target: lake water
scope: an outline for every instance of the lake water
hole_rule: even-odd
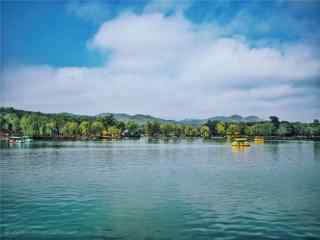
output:
[[[149,239],[173,240],[187,239],[320,239],[320,143],[303,141],[284,141],[255,145],[245,150],[238,151],[230,147],[230,143],[214,141],[205,142],[201,140],[171,142],[149,141],[143,139],[112,142],[35,142],[29,145],[13,146],[2,146],[0,150],[1,190],[1,239]]]

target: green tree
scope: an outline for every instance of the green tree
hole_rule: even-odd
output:
[[[126,128],[128,132],[128,136],[131,137],[140,137],[139,126],[136,122],[132,121],[128,121],[126,125]]]
[[[33,136],[33,123],[31,117],[28,115],[24,115],[20,120],[20,126],[23,134],[29,136]]]
[[[200,132],[199,128],[194,127],[193,126],[192,130],[191,134],[192,132],[192,137],[199,137],[200,136]]]
[[[116,122],[115,126],[119,129],[120,129],[122,133],[126,128],[126,124],[124,122],[120,121],[116,121]]]
[[[227,134],[229,135],[233,135],[231,136],[239,134],[240,130],[239,132],[239,126],[235,124],[230,124],[227,129]]]
[[[317,128],[311,125],[307,124],[304,127],[304,133],[303,135],[308,137],[319,136],[319,133]]]
[[[270,120],[273,125],[275,127],[275,131],[276,130],[279,128],[280,124],[279,118],[276,116],[270,116]]]
[[[160,124],[157,122],[156,121],[152,122],[148,121],[144,126],[144,130],[146,135],[152,137],[160,134]]]
[[[210,131],[208,126],[203,126],[200,128],[200,132],[202,137],[207,139],[208,138],[210,137]]]
[[[156,121],[154,121],[152,125],[152,129],[154,137],[156,135],[158,135],[160,134],[160,123]]]
[[[89,136],[90,132],[90,122],[88,121],[82,121],[79,126],[79,131],[82,136]]]
[[[38,137],[42,136],[44,130],[43,125],[45,124],[39,115],[35,114],[31,114],[31,115],[23,115],[19,123],[22,130],[22,133],[25,135],[33,137]]]
[[[271,136],[273,134],[275,126],[271,123],[257,123],[259,124],[255,124],[253,129],[254,131],[253,130],[254,135],[263,136]]]
[[[46,131],[45,135],[51,137],[55,136],[56,130],[56,124],[54,120],[50,120],[50,121],[46,123]]]
[[[5,120],[8,124],[8,130],[15,132],[17,132],[18,131],[20,126],[20,122],[18,116],[14,113],[7,113],[4,117]]]
[[[55,115],[53,120],[56,122],[57,135],[60,135],[61,131],[62,133],[62,128],[63,128],[68,118],[68,117],[62,114],[58,114],[56,115]]]
[[[254,126],[249,126],[247,125],[245,126],[243,131],[245,135],[250,136],[256,135],[254,133]]]
[[[42,136],[46,136],[49,134],[47,134],[50,130],[46,127],[48,127],[47,124],[49,121],[48,117],[43,116],[39,116],[39,136],[44,137]]]
[[[77,135],[78,131],[78,125],[77,123],[73,121],[70,121],[65,124],[65,125],[62,129],[62,134],[65,136],[69,137],[73,137]]]
[[[225,135],[226,131],[226,127],[224,122],[220,122],[216,124],[216,131],[218,135],[223,136]]]
[[[177,138],[178,137],[182,136],[184,131],[182,126],[177,124],[175,125],[174,126],[174,134]]]
[[[214,120],[209,120],[206,125],[208,126],[210,131],[210,135],[218,135],[217,130],[217,124],[220,122],[215,120],[213,121]]]
[[[0,114],[0,129],[4,129],[8,130],[8,125],[6,121],[6,119],[5,119],[3,114]]]
[[[113,126],[109,128],[108,131],[110,134],[112,138],[120,138],[121,136],[121,129],[118,128],[114,126]]]
[[[173,125],[168,123],[169,124],[165,123],[167,124],[161,124],[160,127],[160,131],[162,135],[162,136],[169,137],[173,135],[174,133],[174,127]]]
[[[146,136],[152,136],[152,122],[148,121],[144,124],[144,132]]]
[[[316,136],[320,136],[320,124],[317,124],[317,125],[313,127],[313,135]]]
[[[186,127],[185,125],[184,131],[184,135],[187,137],[192,137],[193,135],[193,127],[191,125],[187,125]]]
[[[288,136],[292,135],[292,128],[289,123],[283,122],[285,123],[282,123],[280,124],[278,129],[277,130],[277,134],[280,136]]]
[[[98,137],[100,136],[104,128],[104,126],[102,122],[100,121],[94,121],[91,125],[90,129],[90,133],[95,136]]]
[[[97,117],[96,121],[98,121],[102,122],[105,127],[110,127],[116,125],[117,123],[116,119],[115,119],[113,114],[108,114],[104,116]]]

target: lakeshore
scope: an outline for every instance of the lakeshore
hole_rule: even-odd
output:
[[[52,140],[87,140],[135,138],[145,137],[152,138],[174,139],[185,138],[195,138],[200,137],[204,139],[226,138],[230,140],[235,138],[244,137],[251,139],[260,136],[267,140],[319,140],[320,134],[320,124],[318,119],[314,119],[311,123],[281,121],[277,116],[270,116],[270,120],[263,120],[256,118],[249,122],[237,122],[234,117],[229,121],[208,120],[196,125],[185,124],[178,121],[172,121],[148,117],[146,121],[137,121],[131,120],[125,121],[117,120],[113,114],[90,116],[86,116],[66,113],[58,114],[49,114],[38,112],[34,112],[19,110],[12,108],[0,108],[0,139],[7,139],[14,137],[19,137],[26,136],[33,139]]]

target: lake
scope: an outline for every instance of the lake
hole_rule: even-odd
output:
[[[308,141],[276,141],[258,145],[253,144],[250,148],[237,150],[231,148],[230,143],[221,141],[181,140],[175,142],[151,141],[140,139],[103,142],[34,142],[28,145],[13,146],[1,145],[0,150],[1,194],[1,239],[143,239],[147,240],[206,239],[320,239],[320,143]]]

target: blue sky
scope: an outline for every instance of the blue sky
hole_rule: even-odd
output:
[[[270,115],[279,115],[282,119],[309,121],[319,116],[320,37],[320,1],[194,1],[190,0],[136,1],[115,1],[1,1],[1,57],[2,65],[0,98],[4,105],[49,112],[65,111],[92,114],[103,112],[145,113],[175,119],[236,114],[250,115],[254,114],[266,118]]]

